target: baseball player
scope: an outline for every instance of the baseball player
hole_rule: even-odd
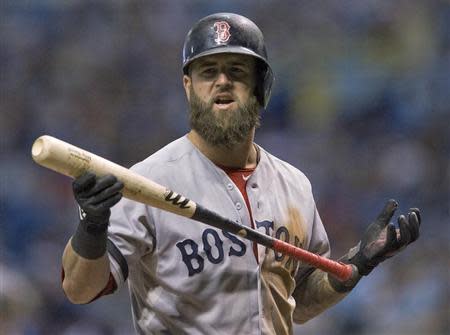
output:
[[[420,210],[414,209],[398,217],[398,227],[390,222],[398,204],[393,200],[388,201],[377,218],[369,225],[360,242],[340,259],[353,266],[353,276],[345,283],[324,272],[222,230],[121,197],[122,183],[111,175],[100,177],[87,172],[73,182],[73,192],[80,209],[80,222],[63,253],[63,287],[68,299],[75,303],[88,303],[103,295],[112,293],[127,282],[131,297],[134,325],[138,334],[293,334],[293,323],[304,323],[344,298],[364,275],[368,275],[379,263],[392,256],[419,237]],[[268,104],[273,80],[272,70],[268,62],[262,33],[254,23],[243,16],[227,13],[219,13],[205,17],[195,24],[186,37],[183,52],[183,83],[189,105],[191,131],[134,166],[132,170],[188,197],[241,224],[326,257],[330,255],[329,242],[314,201],[310,183],[302,172],[269,153],[254,142],[255,129],[259,126],[260,112]]]

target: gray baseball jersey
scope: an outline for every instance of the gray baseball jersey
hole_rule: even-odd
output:
[[[292,334],[292,324],[299,312],[298,307],[300,297],[293,298],[294,290],[311,272],[308,266],[264,247],[258,245],[257,258],[253,251],[252,242],[196,221],[138,203],[124,198],[112,210],[109,232],[111,271],[119,287],[128,279],[134,321],[137,332],[143,334]],[[325,256],[329,255],[328,239],[315,205],[308,179],[297,169],[260,148],[260,161],[248,180],[246,188],[255,228],[262,232]],[[136,172],[191,199],[223,216],[252,227],[251,219],[242,194],[224,171],[208,160],[185,135],[131,168]]]

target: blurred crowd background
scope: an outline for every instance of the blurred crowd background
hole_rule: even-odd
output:
[[[256,136],[257,143],[302,170],[312,182],[314,195],[332,245],[332,258],[336,259],[356,243],[364,230],[389,198],[398,199],[401,212],[413,206],[421,207],[423,220],[422,237],[403,253],[385,263],[363,280],[347,299],[308,323],[295,328],[295,334],[449,334],[450,300],[449,296],[450,118],[450,2],[437,0],[249,1],[111,1],[3,0],[0,6],[0,145],[0,334],[53,334],[74,335],[133,334],[127,289],[89,305],[75,306],[66,300],[60,285],[60,260],[65,244],[77,225],[77,213],[69,179],[38,166],[31,160],[30,151],[34,139],[43,134],[52,135],[129,167],[188,131],[187,109],[181,78],[181,50],[185,35],[192,24],[203,16],[219,11],[236,12],[252,18],[264,32],[270,60],[276,79],[272,97]]]

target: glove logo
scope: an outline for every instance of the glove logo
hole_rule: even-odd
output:
[[[85,219],[87,214],[86,213],[80,206],[78,206],[79,212],[79,216],[80,220],[84,220]]]
[[[230,31],[230,25],[225,21],[219,21],[214,23],[214,27],[216,34],[215,40],[214,41],[218,44],[222,44],[227,42],[231,36]]]

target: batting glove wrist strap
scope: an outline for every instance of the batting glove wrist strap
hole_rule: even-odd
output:
[[[89,259],[97,259],[104,255],[106,251],[107,239],[107,229],[108,223],[100,225],[101,224],[93,224],[86,220],[81,220],[76,231],[71,240],[72,247],[77,254],[84,258]]]

